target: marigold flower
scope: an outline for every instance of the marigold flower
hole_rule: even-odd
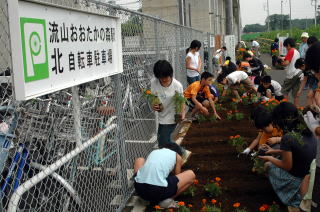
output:
[[[151,91],[150,90],[146,90],[145,94],[146,93],[148,95],[152,94],[151,93]]]
[[[185,206],[185,203],[182,201],[181,201],[177,203],[179,204],[177,205],[181,206]]]
[[[232,99],[233,102],[237,102],[237,99],[233,98]]]
[[[168,212],[174,212],[174,209],[170,208],[169,210],[168,208]]]
[[[206,199],[202,199],[202,203],[205,205],[207,201]]]
[[[195,185],[199,184],[199,180],[195,179],[194,182]]]
[[[162,208],[158,205],[154,206],[155,209],[160,209]]]
[[[264,105],[268,107],[270,105],[267,103]]]
[[[216,177],[215,180],[216,181],[218,182],[222,180],[221,179],[220,177]]]
[[[214,181],[215,180],[210,180],[210,183],[213,183]]]
[[[219,187],[221,185],[217,182],[214,184]]]
[[[206,207],[204,207],[206,206],[202,207],[201,211],[204,212],[206,212]]]
[[[194,206],[192,204],[188,204],[189,209],[190,208]]]
[[[235,136],[230,136],[229,139],[233,139],[234,137]]]
[[[266,211],[266,210],[262,205],[259,209],[259,211]]]
[[[262,207],[263,207],[267,210],[270,208],[268,204],[263,204]]]
[[[240,138],[241,136],[240,135],[236,135],[235,138]]]
[[[265,104],[266,102],[267,101],[262,101],[261,104]]]
[[[236,208],[240,207],[240,203],[238,202],[236,203],[235,204],[234,202],[233,207]]]
[[[288,102],[288,99],[283,99],[282,102]]]
[[[216,204],[217,201],[214,199],[211,200],[212,204]]]

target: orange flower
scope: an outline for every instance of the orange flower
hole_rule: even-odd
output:
[[[288,102],[288,99],[283,99],[282,102]]]
[[[215,180],[210,180],[210,183],[213,183],[214,181]]]
[[[201,211],[204,212],[206,212],[206,207],[204,207],[206,206],[202,207]]]
[[[215,185],[219,187],[220,185],[220,184],[216,182]]]
[[[268,103],[264,105],[268,107],[270,105]]]
[[[241,48],[238,50],[243,52],[247,50],[243,48],[242,48]]]
[[[259,209],[259,211],[266,211],[266,210],[262,205]]]
[[[181,206],[185,206],[185,203],[182,201],[177,203],[179,204],[177,205]]]
[[[270,208],[268,204],[263,204],[262,207],[263,207],[267,210]]]
[[[148,95],[152,94],[151,93],[151,91],[150,90],[146,90],[145,94],[146,93]]]
[[[174,212],[174,209],[170,208],[169,210],[168,208],[168,212]]]
[[[214,199],[211,200],[212,204],[216,204],[217,201]]]
[[[202,199],[202,203],[205,205],[207,201],[206,199]]]
[[[235,204],[234,202],[233,207],[236,208],[240,207],[240,203],[238,202],[236,203]]]
[[[194,181],[195,186],[196,185],[200,183],[199,182],[196,178]]]
[[[235,138],[240,138],[240,135],[236,135]]]
[[[234,137],[235,136],[230,136],[229,139],[233,139]]]
[[[215,180],[216,181],[218,182],[222,180],[221,179],[220,177],[216,177]]]
[[[232,99],[233,102],[237,102],[237,99],[233,98]]]
[[[155,209],[160,209],[162,208],[158,205],[154,206]]]
[[[192,204],[188,204],[189,209],[190,208],[194,206]]]
[[[265,104],[266,102],[267,101],[262,101],[261,104]]]

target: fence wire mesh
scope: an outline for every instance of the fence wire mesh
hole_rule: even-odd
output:
[[[8,18],[8,0],[1,0],[0,5],[0,142],[0,170],[1,174],[0,211],[121,211],[133,191],[132,180],[134,159],[138,157],[146,157],[156,144],[156,126],[155,117],[147,102],[142,96],[142,89],[148,88],[153,74],[152,69],[155,62],[159,59],[166,59],[172,64],[175,70],[175,77],[186,87],[185,60],[185,50],[193,39],[202,41],[204,37],[201,32],[157,19],[146,15],[98,2],[93,1],[67,0],[50,0],[44,2],[75,8],[96,13],[116,16],[121,19],[122,27],[123,63],[124,69],[123,73],[26,101],[15,101],[13,95],[14,91],[12,83],[12,67]]]

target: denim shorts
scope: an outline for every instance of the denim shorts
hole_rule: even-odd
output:
[[[200,81],[200,75],[199,75],[195,77],[188,77],[187,75],[187,81],[189,85],[193,83],[193,82]]]

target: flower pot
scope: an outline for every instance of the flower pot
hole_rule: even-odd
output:
[[[182,114],[175,114],[175,121],[176,123],[180,123],[182,120]]]

